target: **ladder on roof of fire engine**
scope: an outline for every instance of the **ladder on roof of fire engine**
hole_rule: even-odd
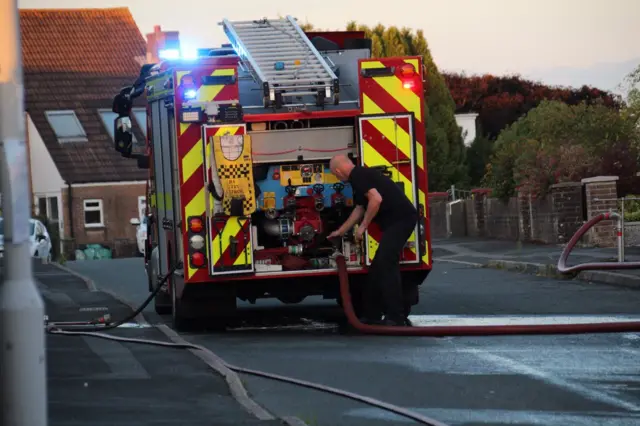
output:
[[[339,101],[339,88],[338,79],[327,62],[311,42],[293,17],[287,16],[286,18],[270,20],[266,19],[251,21],[230,21],[226,19],[221,23],[227,36],[238,55],[256,81],[262,84],[265,108],[271,105],[282,106],[282,97],[297,97],[311,95],[317,96],[317,105],[324,105],[326,99],[332,99],[336,105]]]

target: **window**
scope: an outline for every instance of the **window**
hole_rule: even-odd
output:
[[[141,129],[143,134],[147,137],[147,113],[146,108],[133,108],[132,111],[136,121],[137,121],[138,125]]]
[[[97,110],[98,111],[102,121],[110,136],[113,141],[115,137],[114,134],[114,124],[116,119],[118,115],[110,110],[104,109]],[[132,143],[136,143],[135,137],[132,133]]]
[[[146,204],[146,197],[144,196],[139,196],[138,199],[138,203],[139,217],[141,217],[141,218],[145,216]]]
[[[84,215],[85,227],[100,227],[104,226],[103,217],[103,207],[102,200],[83,200]]]
[[[59,221],[58,201],[58,197],[49,197],[48,202],[49,200],[49,211],[48,218],[55,222]]]
[[[54,196],[55,197],[38,197],[37,203],[38,207],[38,214],[42,216],[47,217],[50,221],[55,222],[59,222],[58,198]]]
[[[47,197],[40,197],[38,200],[38,211],[39,215],[43,216],[48,217],[47,201]]]
[[[69,142],[84,142],[88,141],[86,134],[80,122],[72,109],[62,111],[47,111],[45,112],[47,119],[60,143]]]

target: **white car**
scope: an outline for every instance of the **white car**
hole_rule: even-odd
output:
[[[145,245],[147,237],[147,216],[143,216],[139,219],[135,218],[130,219],[130,223],[136,227],[136,238],[138,250],[139,253],[144,256],[145,252]]]
[[[50,258],[52,248],[52,244],[50,236],[46,228],[42,222],[36,219],[31,218],[29,221],[29,235],[30,255],[33,257],[37,257]],[[0,216],[0,257],[3,257],[4,247],[4,219]]]

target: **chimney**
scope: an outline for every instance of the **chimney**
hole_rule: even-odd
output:
[[[159,53],[162,49],[180,49],[179,38],[179,32],[173,31],[166,32],[162,30],[160,25],[155,25],[152,33],[147,34],[147,58],[146,56],[147,63],[156,63],[160,62]]]

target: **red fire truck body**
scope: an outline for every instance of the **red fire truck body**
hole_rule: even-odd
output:
[[[190,319],[208,317],[223,321],[235,312],[237,299],[253,302],[260,298],[276,298],[285,303],[298,303],[311,294],[339,300],[336,264],[332,259],[337,249],[325,237],[343,223],[353,208],[353,194],[348,182],[341,182],[329,171],[328,160],[336,154],[348,154],[356,164],[377,168],[395,181],[417,208],[421,218],[401,257],[406,309],[418,301],[418,288],[431,270],[425,129],[424,70],[421,57],[370,58],[370,43],[361,32],[304,33],[291,17],[272,21],[222,22],[232,46],[213,49],[194,59],[170,59],[144,67],[137,82],[115,98],[117,150],[127,157],[137,157],[139,166],[149,169],[149,228],[145,254],[150,290],[168,273],[167,283],[156,297],[156,311],[173,314],[174,325],[182,328]],[[359,244],[349,232],[338,250],[346,256],[354,294],[360,292],[382,233],[373,223]],[[144,153],[133,155],[126,122],[133,98],[145,93],[147,106],[147,139]]]

